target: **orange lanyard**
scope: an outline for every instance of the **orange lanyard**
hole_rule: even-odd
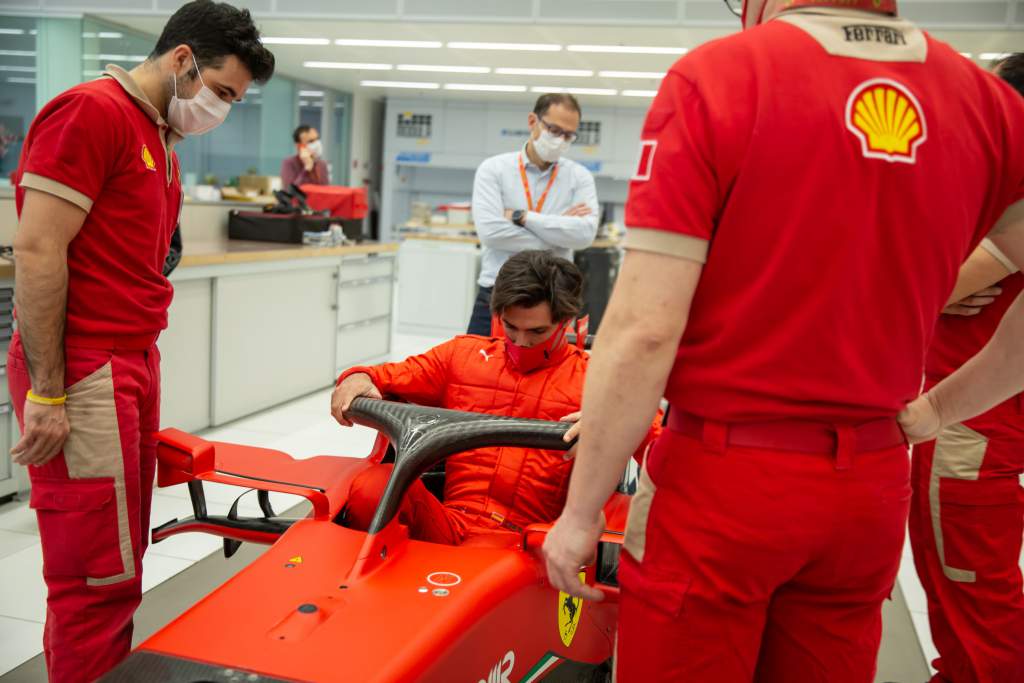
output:
[[[521,153],[518,159],[520,173],[527,202],[527,206],[529,211],[541,212],[548,194],[558,173],[559,166],[556,164],[553,169],[546,187],[535,209],[534,206],[524,163]]]

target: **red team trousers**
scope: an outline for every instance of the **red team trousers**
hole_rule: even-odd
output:
[[[156,347],[134,338],[131,345],[145,347],[133,350],[86,348],[69,344],[66,349],[66,410],[72,431],[61,452],[43,466],[30,467],[31,489],[30,506],[36,511],[42,545],[44,578],[48,589],[44,649],[50,682],[93,682],[129,654],[132,637],[132,616],[141,600],[142,557],[147,546],[156,456],[156,432],[159,426],[159,355]],[[18,335],[10,345],[8,360],[10,394],[20,424],[23,428],[23,412],[30,381]],[[83,340],[91,346],[117,345],[109,340]]]
[[[622,589],[616,679],[622,683],[662,681],[809,683],[872,683],[880,641],[882,601],[891,594],[899,566],[910,499],[910,464],[906,446],[840,456],[710,444],[669,429],[656,442],[647,460],[633,504],[619,574]]]
[[[1024,498],[1019,479],[1024,469],[1024,417],[1019,396],[974,419],[944,430],[937,440],[914,447],[913,476],[914,495],[909,528],[916,567],[927,596],[931,634],[941,657],[933,663],[938,672],[933,682],[972,683],[1005,683],[1024,680],[1024,597],[1020,561],[1024,523]]]

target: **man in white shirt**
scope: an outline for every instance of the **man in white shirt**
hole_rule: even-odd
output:
[[[599,209],[593,175],[581,164],[561,157],[576,139],[581,115],[579,103],[571,94],[551,93],[540,96],[528,118],[531,136],[522,149],[488,158],[478,168],[475,176],[472,203],[473,218],[482,247],[482,267],[478,282],[479,288],[468,330],[469,334],[489,335],[491,328],[490,297],[497,272],[510,256],[524,250],[548,250],[571,261],[573,250],[586,249],[593,241],[598,227]]]

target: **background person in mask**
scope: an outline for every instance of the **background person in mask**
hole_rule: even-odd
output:
[[[490,335],[491,317],[490,306],[491,290],[500,267],[512,254],[525,250],[550,249],[560,256],[572,260],[572,251],[586,248],[593,242],[599,223],[599,208],[593,176],[581,164],[562,158],[576,138],[582,111],[573,95],[552,93],[540,96],[527,120],[532,134],[522,149],[488,158],[478,168],[475,176],[472,203],[473,218],[482,247],[482,266],[478,282],[479,288],[468,330],[470,334]]]
[[[378,399],[388,396],[424,405],[518,417],[578,422],[567,436],[570,441],[578,431],[579,406],[589,354],[566,343],[566,334],[582,307],[582,275],[573,264],[546,251],[527,251],[511,256],[497,274],[490,306],[507,333],[502,339],[463,335],[403,362],[352,368],[341,375],[332,399],[332,413],[343,426],[351,424],[344,415],[354,398],[362,396]],[[439,501],[418,481],[408,490],[399,517],[415,539],[458,545],[476,534],[499,531],[519,533],[529,524],[553,521],[564,500],[572,460],[560,452],[518,448],[482,448],[447,458],[444,502]],[[390,474],[390,464],[370,468],[353,482],[349,496],[349,524],[356,528],[367,528]],[[657,418],[637,451],[640,456],[661,429]]]
[[[287,188],[293,184],[300,186],[306,184],[329,185],[330,181],[328,165],[323,158],[322,142],[316,129],[307,125],[301,125],[293,132],[293,139],[296,145],[296,154],[287,158],[282,161],[280,174],[283,188]]]
[[[159,356],[155,342],[166,321],[173,290],[162,272],[181,204],[180,174],[173,147],[183,136],[203,133],[219,125],[253,80],[264,82],[274,73],[274,57],[262,44],[249,12],[204,0],[186,3],[170,18],[148,59],[130,72],[111,65],[102,78],[70,88],[43,107],[31,124],[14,177],[19,224],[14,243],[16,266],[15,299],[18,326],[8,355],[9,387],[23,436],[11,451],[15,462],[28,466],[31,483],[31,507],[36,510],[42,544],[43,572],[48,588],[44,648],[50,681],[94,681],[129,653],[133,615],[141,599],[142,557],[147,544],[159,420]]]

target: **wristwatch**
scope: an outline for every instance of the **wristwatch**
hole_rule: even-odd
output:
[[[522,210],[514,210],[511,218],[512,222],[522,227],[525,227],[525,220],[527,211]]]

